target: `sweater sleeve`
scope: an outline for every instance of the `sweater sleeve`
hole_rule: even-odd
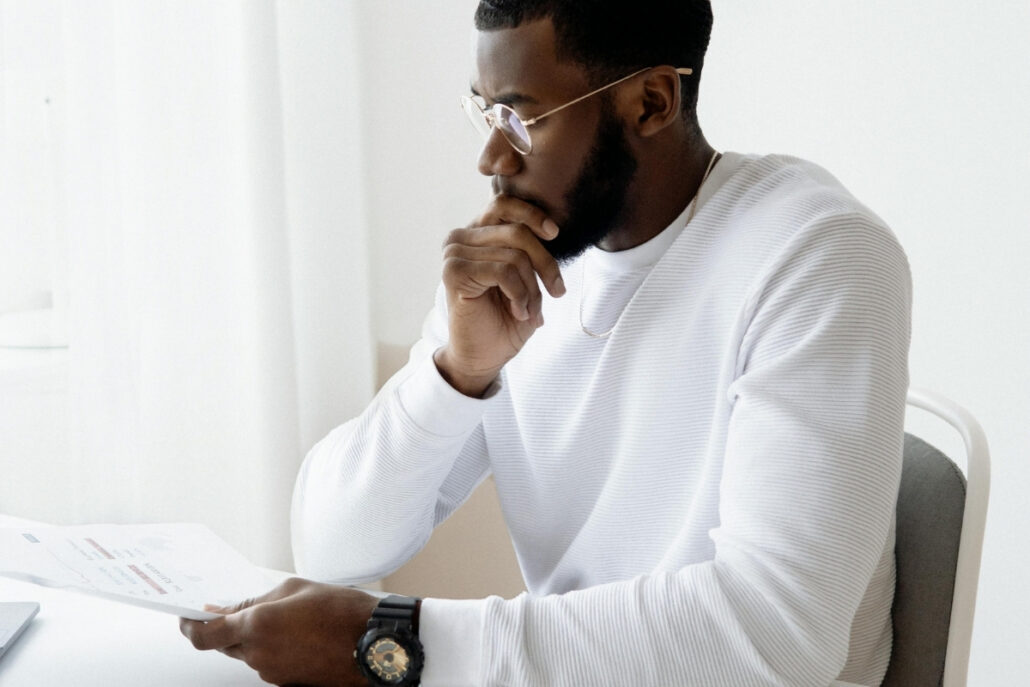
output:
[[[889,540],[900,471],[911,297],[907,261],[889,232],[863,216],[826,217],[801,231],[759,280],[742,316],[747,323],[737,351],[737,373],[725,396],[729,414],[720,495],[720,524],[709,533],[716,551],[712,560],[558,595],[460,602],[429,600],[423,605],[423,628],[438,628],[427,653],[423,685],[568,685],[573,684],[683,686],[828,686],[840,674],[848,655],[851,624]],[[482,640],[463,644],[458,622]]]
[[[311,578],[356,583],[379,579],[399,567],[424,546],[436,524],[443,521],[462,503],[489,471],[480,419],[492,400],[470,399],[454,389],[440,376],[432,357],[447,335],[442,300],[438,295],[437,307],[427,318],[420,341],[413,346],[408,364],[386,383],[363,414],[337,428],[307,453],[294,488],[291,517],[293,552],[298,573]],[[486,396],[492,397],[500,390],[495,386]]]

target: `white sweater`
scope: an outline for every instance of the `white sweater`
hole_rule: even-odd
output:
[[[683,217],[655,244],[671,243],[653,266],[587,251],[585,318],[594,331],[616,326],[605,341],[586,337],[579,325],[584,269],[579,260],[563,269],[568,295],[544,301],[545,324],[507,366],[489,399],[461,396],[440,377],[431,356],[448,336],[443,291],[406,366],[384,387],[365,413],[338,428],[310,451],[297,480],[292,517],[297,570],[313,578],[358,582],[380,578],[406,562],[485,477],[492,473],[529,593],[512,600],[424,601],[421,624],[427,659],[422,685],[649,685],[664,686],[827,685],[835,679],[878,685],[890,654],[893,583],[893,515],[900,470],[910,319],[910,281],[906,259],[890,230],[824,170],[795,158],[725,155],[707,184],[696,217],[678,233]],[[620,269],[638,276],[605,293]]]

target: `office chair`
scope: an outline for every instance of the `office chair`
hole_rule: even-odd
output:
[[[893,650],[883,687],[965,687],[989,489],[990,471],[988,444],[979,423],[966,411],[946,398],[926,391],[910,389],[907,401],[910,406],[925,410],[953,426],[961,435],[966,448],[966,476],[945,454],[916,436],[905,434],[903,466],[897,509],[896,551],[897,579],[892,615],[894,632]]]

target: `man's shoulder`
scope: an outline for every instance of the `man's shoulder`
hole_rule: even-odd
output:
[[[686,232],[670,255],[682,254],[707,266],[707,272],[713,279],[728,274],[735,281],[743,274],[751,274],[759,282],[773,274],[779,265],[789,264],[803,255],[805,262],[818,255],[830,263],[841,255],[854,255],[858,251],[903,257],[903,250],[887,224],[853,195],[836,177],[819,165],[797,157],[782,155],[746,155],[727,153],[725,178],[698,216],[698,225],[693,233]]]
[[[743,155],[729,153],[732,171],[717,192],[720,202],[712,204],[721,216],[718,221],[731,236],[740,232],[744,236],[760,234],[767,240],[790,240],[799,233],[820,225],[837,224],[842,218],[855,232],[891,235],[890,229],[880,217],[852,194],[836,177],[820,165],[797,157],[785,155]]]
[[[875,215],[863,204],[830,172],[816,163],[794,156],[778,154],[764,155],[741,155],[732,174],[724,188],[740,199],[742,205],[749,206],[759,205],[766,209],[772,206],[792,207],[798,210],[807,209],[816,212],[834,211]]]

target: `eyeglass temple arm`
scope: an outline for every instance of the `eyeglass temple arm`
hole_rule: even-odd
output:
[[[621,83],[653,68],[654,67],[648,67],[639,70],[601,87],[547,112],[535,117],[521,122],[525,128],[533,125],[542,119],[605,90]],[[692,68],[686,67],[682,67],[675,70],[679,75],[691,75],[693,72]]]

